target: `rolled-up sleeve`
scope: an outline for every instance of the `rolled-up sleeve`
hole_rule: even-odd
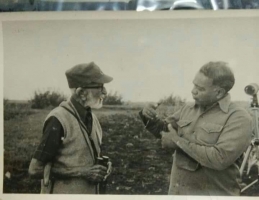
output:
[[[50,117],[45,124],[41,141],[34,154],[33,157],[34,158],[45,163],[53,160],[62,142],[61,138],[64,137],[64,132],[63,128],[61,124],[56,117]]]
[[[216,144],[212,146],[207,146],[191,142],[177,135],[174,135],[173,140],[181,149],[198,162],[203,166],[213,169],[218,170],[222,170],[226,168],[235,162],[238,157],[244,152],[249,145],[251,141],[252,137],[252,121],[250,117],[245,111],[237,110],[230,116],[220,135],[218,140]]]

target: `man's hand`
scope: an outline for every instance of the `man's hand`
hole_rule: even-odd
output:
[[[99,183],[103,181],[105,176],[106,176],[107,172],[107,168],[101,165],[95,165],[90,168],[86,169],[86,171],[81,175],[84,177],[88,180],[95,183]]]
[[[143,108],[142,114],[147,118],[149,119],[153,119],[157,117],[157,113],[155,109],[157,108],[158,104],[153,104],[151,103],[149,104]]]
[[[38,178],[38,179],[42,178],[45,164],[42,162],[34,158],[33,157],[30,163],[28,172],[31,178]]]
[[[105,175],[104,180],[105,181],[109,176],[112,172],[112,162],[109,161],[108,164],[107,174]]]
[[[175,150],[175,149],[179,148],[178,147],[174,141],[173,140],[174,136],[178,134],[177,133],[175,129],[174,130],[170,124],[168,126],[169,132],[163,132],[162,130],[161,134],[162,138],[161,139],[162,148],[171,149]]]

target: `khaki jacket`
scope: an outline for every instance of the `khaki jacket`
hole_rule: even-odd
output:
[[[158,132],[163,131],[164,127],[163,123],[171,123],[177,130],[178,135],[171,139],[177,142],[178,147],[174,153],[174,158],[170,181],[169,194],[180,195],[240,195],[239,179],[240,180],[239,168],[236,161],[246,149],[250,143],[252,134],[251,118],[247,111],[240,107],[230,101],[230,95],[226,96],[204,112],[196,104],[188,104],[173,115],[169,117],[164,121],[158,120],[149,122],[148,130]],[[145,119],[142,117],[145,124]]]

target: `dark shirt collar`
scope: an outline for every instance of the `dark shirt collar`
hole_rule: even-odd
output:
[[[231,99],[230,94],[227,94],[226,96],[221,99],[216,103],[213,105],[218,104],[219,104],[220,109],[224,112],[226,113],[228,112],[231,101]],[[194,103],[192,103],[191,106],[193,107],[197,107],[199,106]]]
[[[86,117],[89,112],[91,113],[91,108],[89,107],[84,108],[86,107],[84,107],[72,96],[70,100],[71,100],[71,102],[75,108],[79,115],[82,121],[85,121]]]

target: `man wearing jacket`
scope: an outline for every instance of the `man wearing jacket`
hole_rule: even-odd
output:
[[[29,167],[29,173],[33,178],[42,177],[43,173],[43,169],[46,164],[52,162],[51,172],[54,179],[53,193],[82,194],[94,194],[98,193],[98,183],[102,182],[107,173],[107,168],[101,165],[96,164],[96,158],[101,155],[102,130],[98,120],[91,110],[93,108],[97,109],[102,107],[102,103],[107,93],[104,84],[110,82],[113,78],[104,74],[101,70],[94,62],[84,64],[80,64],[66,71],[66,75],[69,87],[71,90],[71,98],[66,101],[61,103],[58,107],[52,110],[46,118],[43,129],[43,135],[40,144],[35,152]]]
[[[240,180],[239,168],[236,161],[246,149],[250,143],[251,139],[251,119],[248,113],[242,108],[231,102],[229,92],[233,86],[235,81],[234,76],[227,64],[223,62],[210,62],[201,67],[193,81],[192,95],[195,102],[187,104],[174,114],[163,120],[156,117],[155,105],[150,104],[145,107],[140,113],[141,118],[149,131],[162,140],[162,147],[170,149],[174,152],[174,157],[170,181],[169,194],[178,195],[240,195],[239,178]]]

